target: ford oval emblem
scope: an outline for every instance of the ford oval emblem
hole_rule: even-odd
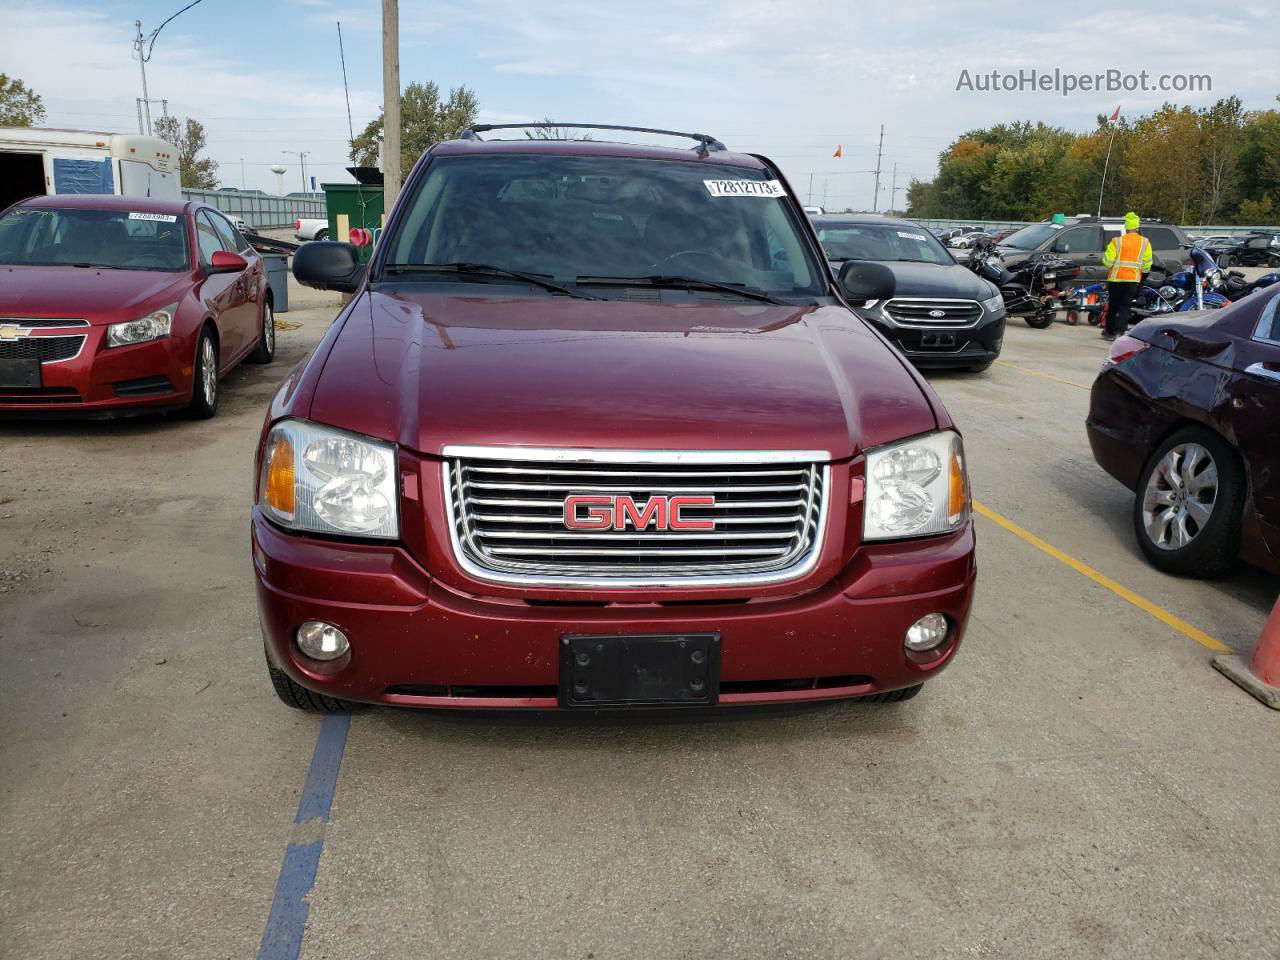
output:
[[[946,311],[939,309],[930,310],[928,315],[932,318],[944,318],[946,315]]]

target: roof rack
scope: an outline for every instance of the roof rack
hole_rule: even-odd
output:
[[[583,123],[565,123],[544,121],[530,123],[476,124],[461,133],[459,138],[465,140],[483,140],[477,134],[493,130],[545,128],[561,128],[622,131],[666,135],[696,140],[699,145],[695,148],[700,155],[705,155],[710,151],[727,151],[725,145],[716,138],[705,134],[684,132],[653,128]]]

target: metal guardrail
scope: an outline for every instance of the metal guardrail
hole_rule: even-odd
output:
[[[1181,228],[1189,235],[1194,237],[1211,236],[1237,236],[1259,231],[1280,234],[1280,226],[1208,225],[1186,225]],[[1031,225],[1033,222],[1019,221],[994,221],[951,219],[906,218],[923,226],[947,229],[972,226],[981,229],[992,227],[999,229],[1018,228]]]
[[[181,194],[187,199],[208,204],[227,214],[241,217],[251,229],[289,227],[299,218],[314,218],[323,219],[327,216],[323,194],[315,197],[284,197],[274,196],[255,191],[184,189]]]

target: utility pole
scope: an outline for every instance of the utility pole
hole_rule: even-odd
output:
[[[134,44],[140,66],[143,96],[142,105],[145,111],[146,127],[144,131],[140,116],[140,134],[151,135],[151,125],[150,104],[145,67],[144,39],[141,28],[141,20],[135,20],[136,32]]]
[[[382,0],[383,55],[384,119],[383,129],[384,139],[383,173],[384,183],[384,211],[389,213],[400,190],[402,177],[401,164],[401,113],[398,34],[398,0]]]
[[[245,171],[245,163],[244,158],[240,158],[240,162],[242,175],[242,191],[247,190],[247,183]]]
[[[824,211],[826,210],[828,193],[829,180],[824,177],[823,190],[823,199],[822,206]]]
[[[891,214],[896,210],[896,169],[897,165],[895,161],[893,168],[891,192],[891,204],[888,212]]]
[[[809,178],[808,201],[808,205],[813,205],[813,193],[814,173],[811,171]]]
[[[875,173],[875,193],[873,199],[873,213],[878,211],[878,198],[881,167],[881,161],[884,131],[883,123],[880,128],[879,144],[877,152],[877,159]]]

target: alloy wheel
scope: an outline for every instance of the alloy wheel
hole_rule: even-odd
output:
[[[202,386],[205,401],[208,406],[212,406],[216,398],[217,388],[217,362],[213,342],[210,337],[205,337],[202,343],[201,352],[201,364]]]
[[[1210,452],[1201,444],[1190,442],[1171,447],[1150,474],[1143,496],[1142,517],[1146,533],[1151,543],[1163,550],[1176,550],[1187,546],[1202,532],[1212,516],[1219,490],[1218,468]]]
[[[275,345],[275,339],[274,316],[271,304],[269,302],[264,304],[264,317],[262,337],[267,349],[268,353],[273,353]]]

